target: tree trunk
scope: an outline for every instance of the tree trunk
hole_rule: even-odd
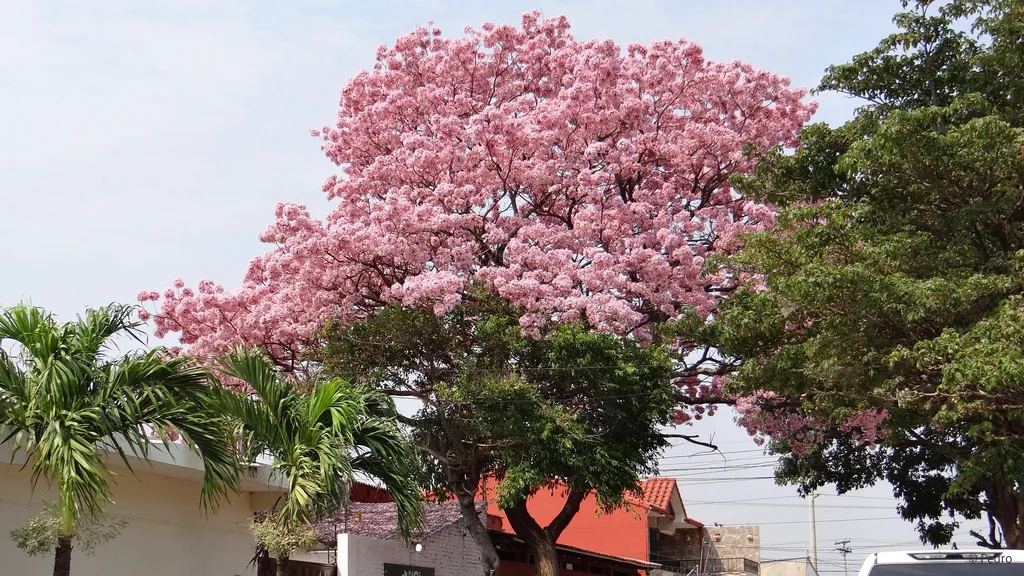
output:
[[[289,560],[289,556],[281,556],[276,559],[276,576],[287,576],[287,565]]]
[[[535,543],[530,547],[536,558],[537,576],[559,576],[560,570],[555,542],[546,539]]]
[[[987,477],[979,482],[988,500],[987,514],[989,522],[989,534],[986,536],[972,530],[970,534],[978,539],[977,545],[984,547],[997,549],[1001,548],[1020,549],[1024,544],[1024,504],[1021,500],[1021,494],[1015,491],[1005,477],[1001,476]]]
[[[498,576],[500,568],[500,561],[486,526],[482,520],[476,506],[475,497],[479,483],[474,486],[454,486],[454,491],[460,506],[460,512],[467,529],[480,549],[484,569],[483,576]]]
[[[537,576],[559,576],[560,572],[556,544],[558,538],[578,511],[587,493],[580,491],[569,491],[563,507],[547,527],[542,528],[528,512],[525,499],[518,500],[514,505],[503,510],[517,536],[522,539],[535,558],[537,569]]]
[[[72,544],[72,536],[58,536],[58,544],[55,550],[55,556],[53,574],[55,576],[70,576]]]

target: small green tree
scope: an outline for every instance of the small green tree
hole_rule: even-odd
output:
[[[222,358],[218,365],[219,374],[244,384],[241,394],[223,386],[217,396],[217,406],[233,422],[236,437],[242,439],[243,455],[251,462],[265,453],[272,459],[272,472],[286,482],[287,490],[279,506],[251,526],[259,547],[276,557],[278,575],[285,575],[288,558],[296,549],[311,545],[309,524],[337,510],[345,501],[355,473],[361,473],[381,481],[396,502],[402,536],[408,538],[419,522],[421,500],[415,456],[411,445],[398,427],[394,403],[386,395],[337,379],[312,383],[307,394],[300,392],[291,381],[282,376],[262,352],[242,349]]]
[[[440,318],[429,309],[390,306],[353,325],[327,327],[318,359],[329,374],[360,379],[391,394],[416,398],[423,406],[415,416],[405,420],[412,428],[429,484],[440,497],[458,499],[465,523],[481,549],[485,570],[497,571],[498,557],[476,507],[482,480],[493,476],[499,483],[497,501],[515,531],[535,555],[539,576],[558,575],[555,541],[577,513],[585,497],[593,491],[606,510],[623,505],[625,495],[638,492],[638,480],[656,471],[656,456],[667,443],[662,430],[675,406],[670,381],[673,368],[666,353],[658,347],[643,347],[625,339],[588,330],[580,324],[561,324],[539,338],[525,336],[518,320],[523,313],[495,296],[477,290],[472,298]],[[539,524],[525,506],[531,495],[547,489],[566,491],[565,505],[546,526]]]
[[[57,548],[61,524],[61,517],[59,507],[52,503],[46,503],[41,514],[29,520],[25,526],[12,530],[10,534],[17,547],[31,556],[35,556],[48,553]],[[98,546],[119,536],[129,523],[126,519],[104,515],[87,514],[79,517],[76,526],[76,531],[73,540],[81,551],[88,555],[93,555]]]
[[[113,356],[111,339],[123,335],[142,340],[140,324],[131,320],[135,307],[116,305],[89,310],[75,322],[58,323],[53,316],[36,307],[21,305],[0,311],[0,430],[5,431],[5,440],[14,440],[14,453],[26,453],[35,485],[41,478],[58,489],[54,576],[70,576],[72,541],[79,533],[79,521],[85,516],[98,517],[106,503],[111,502],[110,473],[101,456],[106,452],[116,453],[130,470],[128,452],[145,459],[154,445],[146,429],[175,429],[202,457],[205,469],[202,496],[203,505],[212,504],[238,487],[239,471],[235,456],[229,449],[226,421],[209,408],[213,388],[205,372],[182,359],[163,359],[161,349]]]

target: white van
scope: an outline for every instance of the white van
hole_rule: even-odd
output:
[[[983,549],[913,551],[907,552],[881,552],[868,555],[857,576],[1024,576],[1024,550],[995,550]]]

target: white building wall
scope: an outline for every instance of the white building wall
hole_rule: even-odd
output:
[[[761,576],[817,576],[817,574],[807,558],[792,559],[765,561],[761,563]]]
[[[107,513],[125,518],[129,523],[121,535],[99,547],[91,558],[76,548],[72,554],[72,573],[76,576],[241,576],[253,574],[247,565],[253,554],[253,541],[245,523],[251,514],[249,494],[232,495],[229,502],[222,502],[216,514],[203,515],[200,505],[200,483],[193,479],[170,478],[146,472],[146,464],[135,465],[137,477],[126,471],[120,472],[113,487],[114,504],[106,506]],[[33,494],[28,468],[19,472],[19,467],[0,462],[0,576],[50,576],[53,568],[53,554],[31,557],[15,547],[9,535],[10,530],[24,525],[29,519],[42,511],[42,501],[55,501],[55,493],[42,479]]]
[[[424,549],[419,553],[399,540],[380,540],[348,534],[339,534],[338,557],[339,576],[370,576],[383,574],[383,563],[435,568],[435,576],[471,576],[484,573],[479,549],[469,534],[465,532],[459,522],[421,542]]]

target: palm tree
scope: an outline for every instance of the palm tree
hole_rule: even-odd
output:
[[[204,506],[214,505],[231,490],[237,490],[239,479],[237,458],[229,448],[227,421],[209,410],[214,386],[207,373],[182,359],[164,359],[161,350],[113,355],[114,337],[127,336],[142,342],[141,323],[132,320],[135,307],[116,304],[88,311],[74,322],[60,323],[42,309],[21,304],[0,312],[0,426],[5,442],[14,439],[13,452],[26,452],[34,487],[41,478],[57,488],[59,501],[54,576],[68,576],[77,521],[82,514],[96,515],[112,499],[109,471],[102,455],[115,452],[131,471],[128,452],[145,460],[154,444],[146,430],[176,430],[202,457],[205,469],[201,500]]]
[[[278,575],[284,575],[289,555],[302,545],[304,532],[309,535],[308,525],[335,511],[345,503],[354,474],[360,473],[381,481],[396,502],[403,537],[408,539],[418,524],[420,512],[420,495],[416,480],[417,462],[411,445],[398,427],[396,408],[390,397],[378,392],[337,379],[313,383],[308,393],[302,393],[272,365],[262,352],[240,349],[220,360],[218,371],[243,385],[244,393],[235,393],[227,386],[222,388],[220,410],[236,421],[236,436],[241,440],[242,452],[251,462],[261,455],[270,456],[273,473],[285,481],[287,490],[273,510],[254,530],[260,547],[276,559]]]

